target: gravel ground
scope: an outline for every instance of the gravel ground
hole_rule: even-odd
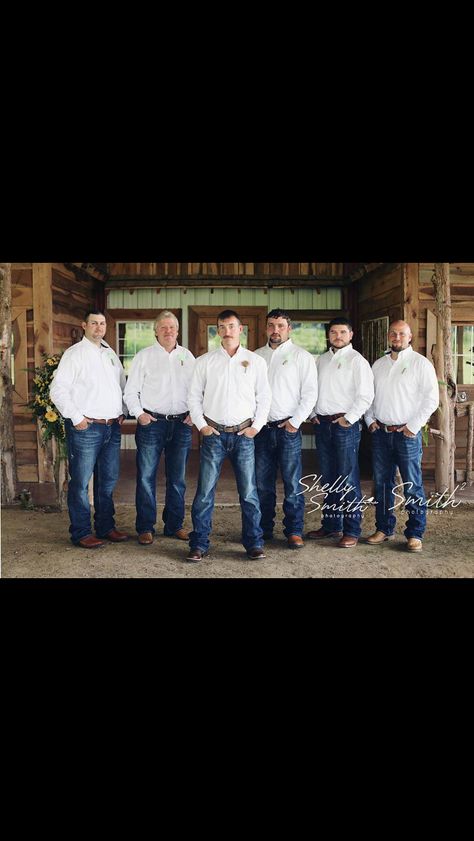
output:
[[[465,504],[443,510],[428,510],[427,529],[421,553],[407,553],[403,533],[406,514],[402,509],[397,512],[397,529],[393,539],[379,547],[369,546],[361,540],[355,549],[339,550],[331,539],[321,542],[307,541],[303,549],[295,551],[287,548],[281,525],[281,504],[277,509],[277,523],[274,540],[265,545],[266,559],[256,562],[248,561],[240,541],[240,508],[236,506],[216,506],[210,554],[199,564],[186,564],[187,543],[157,535],[153,545],[145,548],[137,544],[134,526],[135,508],[129,504],[118,504],[116,517],[117,527],[130,533],[131,539],[123,544],[109,544],[97,550],[86,550],[73,546],[69,540],[69,521],[67,512],[58,512],[48,508],[22,509],[19,505],[2,509],[2,562],[1,573],[4,578],[307,578],[472,578],[474,574],[474,506]],[[363,534],[368,535],[374,531],[374,508],[370,505],[363,519]],[[316,512],[306,515],[306,530],[319,528],[320,515]],[[188,505],[185,526],[190,528],[190,509]],[[159,507],[157,529],[161,526],[161,511]]]

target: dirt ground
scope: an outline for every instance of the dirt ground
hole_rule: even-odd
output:
[[[1,575],[5,578],[327,578],[474,578],[474,507],[471,503],[443,510],[429,510],[427,514],[427,529],[421,553],[414,554],[406,552],[403,532],[406,515],[403,510],[397,511],[397,528],[394,538],[378,547],[369,546],[361,540],[356,548],[348,550],[337,549],[334,542],[329,539],[322,542],[307,541],[303,549],[295,551],[287,548],[281,525],[281,504],[277,509],[277,523],[274,540],[266,544],[266,559],[256,562],[248,561],[240,541],[240,508],[236,506],[215,506],[211,551],[199,564],[186,564],[187,543],[157,535],[153,545],[144,548],[137,543],[134,526],[135,508],[129,504],[118,504],[116,517],[117,527],[130,532],[131,539],[123,544],[109,544],[97,550],[86,550],[73,546],[69,540],[69,521],[67,512],[58,512],[48,508],[24,509],[18,506],[2,509],[2,558]],[[363,536],[374,532],[374,508],[370,505],[363,519]],[[315,512],[307,515],[305,525],[307,530],[319,527],[320,515]],[[190,507],[187,506],[185,526],[190,528]],[[161,508],[158,508],[158,531],[161,523]]]

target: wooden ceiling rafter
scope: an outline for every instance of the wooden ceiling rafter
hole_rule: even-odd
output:
[[[102,267],[107,264],[101,264],[89,262],[70,262],[68,263],[64,263],[65,267],[74,273],[78,279],[85,280],[94,279],[104,284],[109,278],[109,273]]]

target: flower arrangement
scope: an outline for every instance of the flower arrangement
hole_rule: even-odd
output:
[[[38,419],[42,431],[43,445],[49,440],[55,438],[58,444],[58,448],[61,455],[65,455],[66,448],[65,443],[65,432],[64,419],[52,402],[49,395],[50,387],[54,372],[57,368],[62,354],[51,355],[43,354],[44,361],[42,365],[34,369],[34,376],[31,400],[26,405],[31,410],[34,417]]]

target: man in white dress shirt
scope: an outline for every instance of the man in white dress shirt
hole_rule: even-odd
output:
[[[104,340],[106,321],[103,312],[94,310],[86,314],[82,325],[84,336],[82,340],[65,351],[56,370],[50,390],[51,399],[65,419],[69,466],[68,503],[71,539],[74,544],[87,549],[94,549],[104,546],[104,538],[114,543],[128,540],[128,535],[115,529],[113,492],[119,476],[121,431],[124,409],[122,400],[125,377],[119,358]],[[94,519],[96,538],[91,531],[91,514],[87,487],[94,474]]]
[[[124,395],[130,414],[137,418],[136,444],[137,448],[136,523],[138,542],[142,545],[150,545],[154,540],[156,517],[156,476],[162,451],[165,453],[166,481],[165,505],[162,516],[165,536],[188,540],[189,534],[183,527],[185,511],[185,470],[192,442],[192,422],[189,414],[188,392],[195,361],[192,353],[178,344],[179,323],[175,315],[169,311],[162,311],[155,321],[155,332],[157,343],[138,352],[132,363]]]
[[[369,363],[352,347],[351,340],[353,336],[352,326],[349,320],[339,316],[328,323],[330,350],[318,358],[318,400],[311,420],[315,425],[316,445],[324,484],[329,484],[328,495],[323,502],[321,528],[308,533],[307,537],[311,539],[338,538],[338,548],[351,548],[357,545],[361,530],[361,494],[358,458],[361,430],[359,420],[371,404],[374,396],[373,377]]]
[[[310,353],[292,342],[291,337],[292,326],[290,316],[281,309],[274,309],[267,315],[267,331],[268,343],[256,351],[267,363],[269,380],[272,393],[272,401],[267,423],[255,438],[255,453],[257,488],[262,514],[262,526],[265,540],[272,540],[275,519],[277,470],[279,465],[284,486],[283,519],[284,532],[290,549],[297,549],[304,546],[303,537],[305,499],[300,482],[302,475],[302,435],[300,426],[311,414],[318,396],[316,363]]]
[[[216,486],[224,459],[229,456],[235,474],[242,512],[242,542],[250,559],[257,560],[264,557],[260,506],[256,487],[254,438],[266,422],[271,402],[271,392],[268,380],[266,363],[261,357],[239,345],[243,328],[237,313],[232,310],[225,310],[218,315],[217,326],[222,345],[217,349],[197,358],[189,396],[189,403],[192,420],[202,435],[198,486],[192,509],[193,530],[190,535],[190,551],[186,559],[191,562],[199,562],[209,549]]]
[[[396,522],[395,510],[404,493],[408,518],[404,534],[407,539],[406,550],[414,552],[422,551],[422,540],[426,526],[426,501],[422,481],[422,436],[421,429],[439,405],[439,390],[436,372],[430,361],[411,347],[412,334],[409,325],[403,321],[396,321],[390,325],[388,335],[390,350],[374,363],[375,399],[365,415],[365,420],[371,434],[376,506],[376,532],[366,540],[371,545],[381,544],[393,535]],[[402,478],[403,488],[396,487],[395,478],[397,465]]]

